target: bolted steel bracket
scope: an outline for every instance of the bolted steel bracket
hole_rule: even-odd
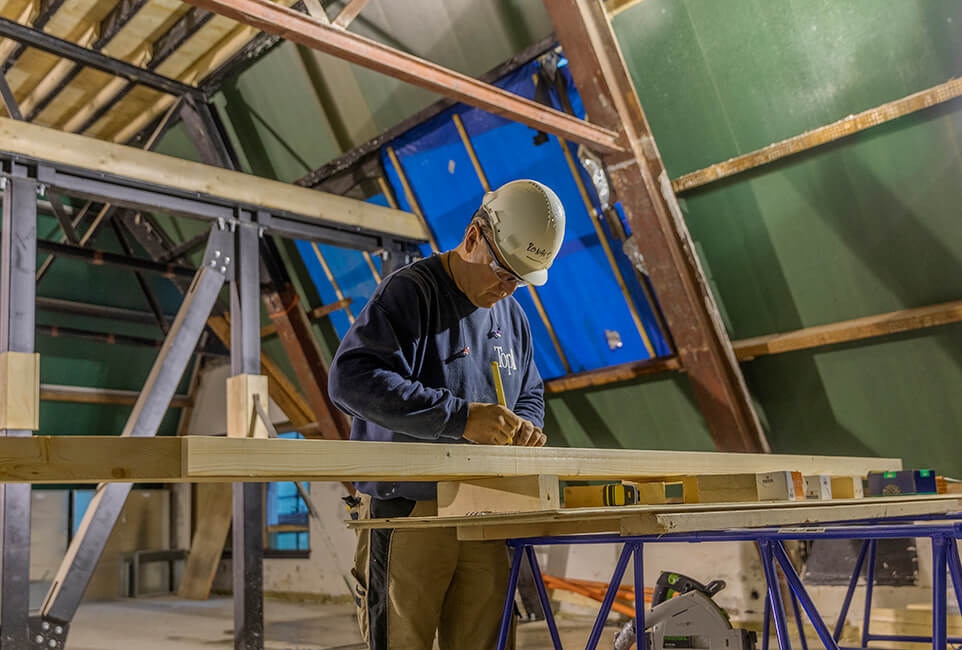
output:
[[[39,616],[31,616],[28,621],[30,647],[38,649],[43,648],[47,650],[63,650],[65,647],[65,641],[68,630],[69,624],[55,621]]]

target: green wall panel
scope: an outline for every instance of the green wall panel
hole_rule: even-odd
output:
[[[962,223],[958,218],[960,113],[958,100],[686,194],[681,201],[688,225],[708,266],[734,340],[960,298],[959,267],[962,256]],[[948,1],[866,0],[842,3],[786,0],[728,3],[699,0],[647,0],[612,21],[668,172],[672,178],[946,81],[962,70],[962,5]],[[742,366],[776,451],[897,455],[916,467],[932,465],[949,474],[962,472],[959,393],[962,388],[962,353],[956,325],[893,337],[757,359]]]

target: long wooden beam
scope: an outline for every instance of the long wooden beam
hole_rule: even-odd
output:
[[[839,139],[898,118],[950,100],[962,96],[962,79],[955,78],[938,85],[841,119],[831,123],[774,143],[762,148],[684,175],[672,181],[672,188],[678,193],[693,189]]]
[[[301,480],[322,481],[381,480],[386,481],[445,480],[549,474],[572,480],[617,479],[686,474],[758,472],[792,469],[807,474],[859,475],[874,471],[902,469],[901,459],[886,458],[705,452],[502,447],[473,445],[285,439],[251,439],[202,436],[131,438],[115,436],[37,436],[0,438],[0,482],[59,483],[133,482],[256,482]]]
[[[579,119],[449,69],[323,22],[308,15],[280,6],[269,0],[186,0],[190,3],[305,46],[337,57],[543,131],[604,151],[616,151],[624,149],[614,132]]]
[[[735,355],[742,361],[765,355],[811,348],[893,334],[962,321],[962,300],[892,312],[781,333],[745,339],[734,342]]]
[[[766,335],[734,341],[732,345],[737,359],[743,362],[759,357],[900,333],[962,321],[962,300],[880,314],[785,332]],[[597,387],[671,370],[676,371],[681,370],[681,365],[674,356],[627,363],[578,373],[545,381],[545,394],[556,394],[571,390]]]
[[[412,214],[340,196],[315,191],[280,182],[70,133],[0,117],[0,150],[61,164],[84,168],[158,185],[321,219],[332,223],[378,231],[410,239],[425,240],[426,234],[422,225]]]

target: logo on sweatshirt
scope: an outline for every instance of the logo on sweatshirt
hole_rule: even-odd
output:
[[[517,368],[513,351],[505,352],[503,350],[503,346],[494,346],[494,349],[497,355],[499,368],[507,370],[507,373],[510,377]]]

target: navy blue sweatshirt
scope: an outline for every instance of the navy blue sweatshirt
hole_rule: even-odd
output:
[[[514,298],[509,296],[488,309],[474,306],[445,272],[439,255],[405,266],[384,279],[341,342],[329,371],[329,393],[337,407],[354,417],[351,440],[454,443],[467,441],[462,437],[469,412],[469,402],[498,403],[491,370],[491,361],[499,361],[507,408],[542,428],[544,411],[543,382],[534,363],[531,336],[527,316]],[[436,499],[436,482],[368,482],[356,484],[359,490],[378,498]]]

